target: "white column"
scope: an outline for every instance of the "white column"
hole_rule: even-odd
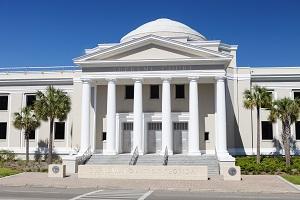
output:
[[[143,117],[142,119],[143,113],[143,109],[142,90],[142,79],[135,79],[134,86],[134,103],[133,112],[134,116],[133,131],[133,152],[137,146],[138,150],[138,151],[141,156],[144,152],[142,143],[143,137]]]
[[[84,153],[90,146],[90,113],[91,95],[91,91],[90,80],[86,79],[83,79],[82,82],[82,94],[81,113],[81,138],[80,153]]]
[[[107,140],[106,149],[104,152],[104,154],[109,155],[115,155],[116,153],[116,88],[115,79],[110,79],[108,80],[107,93]]]
[[[162,149],[161,154],[165,154],[165,150],[166,146],[168,150],[168,154],[171,155],[173,154],[173,136],[172,129],[171,110],[171,96],[170,83],[170,79],[163,79],[162,88]]]
[[[189,90],[189,125],[188,150],[188,154],[193,155],[200,155],[199,134],[199,118],[198,99],[198,84],[197,79],[196,77],[192,77],[191,79],[190,77]]]
[[[216,129],[216,135],[215,139],[217,155],[219,159],[220,160],[230,157],[227,150],[227,143],[226,114],[226,105],[225,86],[225,82],[224,77],[218,77],[216,78],[215,93],[215,102],[216,122],[215,121]]]

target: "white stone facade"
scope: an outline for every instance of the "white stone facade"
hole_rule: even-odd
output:
[[[140,27],[123,37],[120,43],[108,44],[100,44],[92,49],[87,49],[85,55],[73,59],[78,68],[72,70],[60,68],[53,70],[42,69],[29,71],[2,69],[0,76],[0,95],[8,98],[6,109],[0,111],[0,121],[7,124],[5,138],[0,139],[0,149],[9,149],[21,154],[25,152],[23,132],[14,128],[12,122],[14,112],[19,112],[26,104],[26,95],[33,94],[38,90],[44,90],[47,85],[53,85],[66,91],[72,100],[72,109],[64,125],[64,137],[54,140],[55,151],[59,154],[77,153],[82,154],[89,148],[95,153],[110,155],[125,153],[132,153],[136,148],[140,154],[156,153],[164,155],[166,148],[169,154],[176,154],[180,153],[189,155],[216,154],[220,160],[228,161],[234,159],[229,155],[244,154],[252,155],[256,153],[255,113],[243,107],[243,91],[250,88],[256,84],[266,87],[273,93],[274,98],[281,98],[285,96],[294,97],[294,93],[300,90],[300,67],[262,68],[236,67],[236,56],[237,46],[225,44],[220,41],[206,39],[203,35],[181,23],[166,19],[160,19],[149,23]],[[274,141],[280,139],[281,124],[277,122],[272,125],[272,139],[262,139],[262,153],[271,154],[281,151]],[[30,141],[30,152],[33,154],[49,136],[49,123],[44,121],[35,133],[35,138]],[[299,153],[300,143],[297,139],[296,128],[292,128],[295,141],[295,153]],[[268,110],[262,109],[262,120],[267,121]]]

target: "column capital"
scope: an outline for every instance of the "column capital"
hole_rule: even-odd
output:
[[[224,76],[220,76],[222,75],[218,76],[215,76],[215,80],[218,81],[223,81],[227,78]]]
[[[161,79],[163,82],[167,81],[165,82],[169,82],[173,79],[170,77],[161,77]]]
[[[198,81],[199,79],[199,77],[197,76],[189,76],[188,79],[190,81]]]
[[[92,80],[88,78],[82,78],[80,79],[82,83],[87,83],[85,84],[89,83],[92,83]]]
[[[112,78],[106,78],[104,79],[108,82],[114,82],[114,83],[118,80],[114,77],[110,77]]]
[[[143,82],[144,79],[142,78],[133,78],[131,79],[135,82]]]

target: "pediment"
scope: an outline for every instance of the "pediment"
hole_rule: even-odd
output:
[[[93,52],[94,53],[87,54],[76,59],[74,59],[75,63],[81,64],[79,63],[102,61],[126,61],[157,60],[188,59],[190,58],[195,59],[209,59],[230,58],[230,56],[214,51],[200,47],[197,47],[184,43],[155,36],[147,36],[147,37],[124,43],[119,44],[110,48]]]
[[[102,60],[153,60],[174,59],[179,59],[196,58],[203,57],[206,55],[201,55],[203,56],[193,54],[175,49],[170,48],[154,44],[149,44],[129,51],[105,58]],[[93,59],[97,59],[97,56],[96,58]]]

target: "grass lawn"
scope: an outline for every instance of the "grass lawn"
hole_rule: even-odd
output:
[[[4,168],[0,167],[0,178],[3,177],[13,175],[19,173],[19,171],[8,168]]]
[[[290,182],[297,185],[300,185],[300,176],[292,175],[283,175],[285,176],[281,176]]]

